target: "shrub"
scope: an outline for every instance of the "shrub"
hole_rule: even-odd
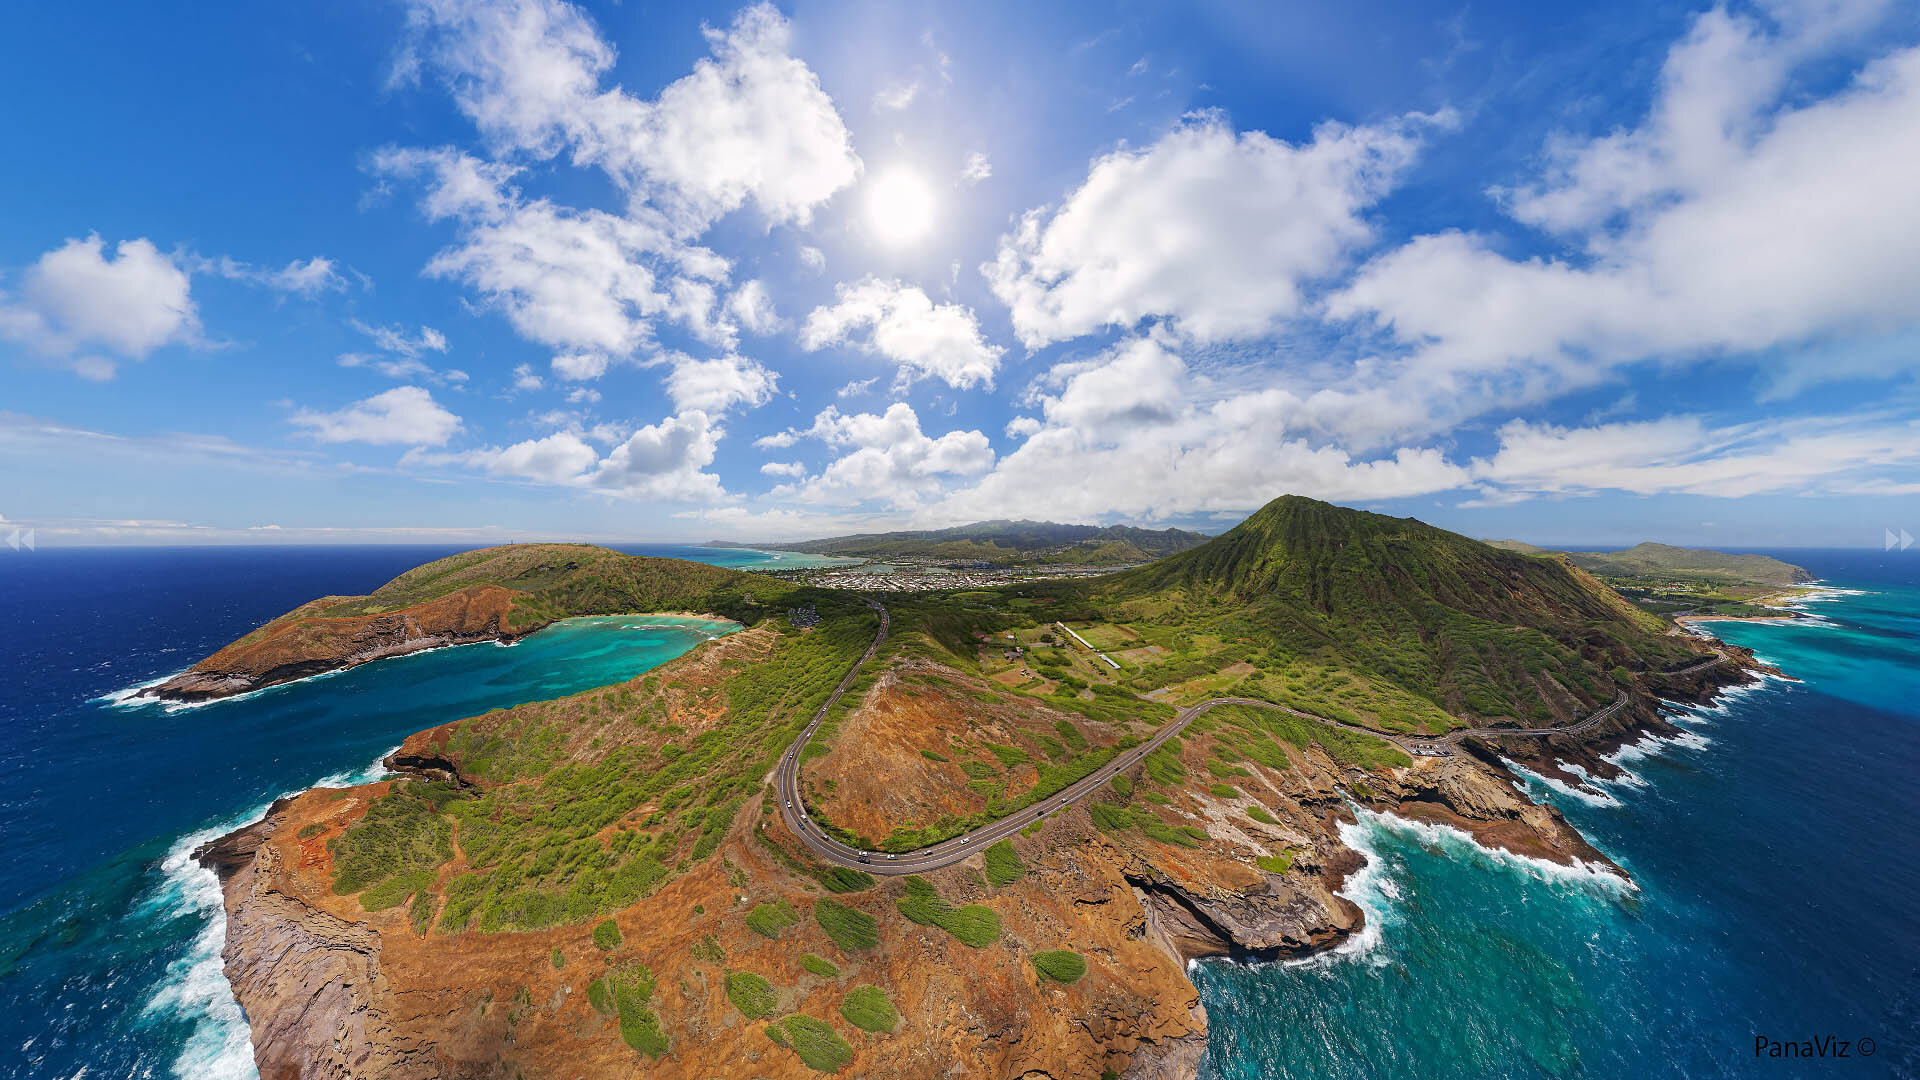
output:
[[[836,1072],[851,1062],[853,1057],[852,1047],[827,1022],[802,1014],[785,1017],[780,1023],[787,1044],[809,1068],[822,1072]]]
[[[435,917],[436,897],[430,890],[423,888],[415,894],[409,912],[411,930],[418,936],[425,936],[431,928]]]
[[[1240,793],[1238,789],[1229,784],[1216,782],[1209,785],[1209,790],[1214,796],[1222,798],[1237,798]]]
[[[1156,816],[1144,815],[1138,819],[1137,823],[1142,832],[1150,838],[1160,842],[1185,847],[1197,847],[1198,843],[1188,833],[1175,829]]]
[[[844,951],[872,947],[878,943],[877,923],[871,915],[822,897],[814,904],[815,919],[834,942]]]
[[[551,952],[551,963],[553,968],[557,970],[564,968],[566,963],[565,955],[560,948],[554,947]]]
[[[988,748],[1003,766],[1010,767],[1030,761],[1030,756],[1027,751],[1020,747],[1000,744],[988,744]]]
[[[1268,825],[1279,825],[1278,821],[1266,810],[1262,806],[1254,805],[1247,808],[1247,816],[1257,822]]]
[[[979,780],[992,779],[1000,774],[992,765],[976,760],[968,760],[960,762],[960,767],[969,778]]]
[[[298,834],[298,838],[302,840],[310,839],[321,834],[325,831],[325,825],[318,823],[312,823],[299,830]]]
[[[1032,962],[1036,970],[1043,979],[1065,984],[1076,983],[1086,972],[1085,958],[1077,952],[1066,950],[1056,950],[1033,954]]]
[[[926,759],[937,762],[945,762],[949,760],[946,756],[929,749],[921,749],[920,754]]]
[[[1026,874],[1027,869],[1010,842],[1003,839],[990,846],[985,852],[985,868],[988,881],[995,887],[1001,887],[1018,880]]]
[[[970,947],[981,948],[998,940],[1001,932],[1001,922],[998,913],[982,905],[968,905],[956,908],[939,895],[930,882],[916,874],[905,878],[906,891],[896,904],[902,915],[917,924],[940,927]]]
[[[1126,808],[1113,804],[1097,802],[1086,803],[1088,812],[1096,827],[1106,832],[1121,832],[1134,826],[1134,815]]]
[[[746,925],[755,932],[769,939],[778,939],[784,928],[799,923],[800,917],[787,900],[783,898],[776,901],[756,904],[745,916]]]
[[[643,964],[633,964],[612,971],[588,985],[588,1003],[598,1012],[616,1017],[624,1041],[633,1048],[656,1058],[665,1055],[670,1042],[661,1029],[658,1016],[649,1005],[655,988],[655,979],[650,969]]]
[[[1293,852],[1289,850],[1277,855],[1257,857],[1255,861],[1262,870],[1277,875],[1284,875],[1290,868],[1293,858]]]
[[[395,876],[434,870],[452,857],[452,823],[436,812],[434,805],[401,792],[393,792],[373,800],[366,814],[349,829],[327,845],[334,858],[335,873],[332,889],[335,894],[346,895],[359,892]],[[407,894],[403,893],[385,907],[404,900]]]
[[[622,935],[613,919],[607,919],[596,925],[592,933],[592,939],[595,946],[603,951],[612,951],[622,943]]]
[[[812,974],[821,978],[836,978],[840,974],[837,966],[824,958],[814,954],[809,953],[801,956],[800,963],[803,969]]]
[[[714,934],[708,934],[689,948],[694,960],[716,966],[725,964],[725,953]]]
[[[831,892],[842,894],[860,891],[872,887],[875,883],[874,877],[866,872],[839,866],[827,866],[814,872],[813,876],[826,888]]]
[[[1131,796],[1133,789],[1133,781],[1125,775],[1116,774],[1110,781],[1110,785],[1115,792],[1124,798]]]
[[[868,985],[858,987],[848,993],[840,1008],[841,1016],[854,1026],[870,1032],[891,1033],[898,1023],[899,1014],[885,992],[878,987]]]
[[[770,983],[764,977],[748,972],[729,972],[725,979],[726,995],[735,1008],[747,1019],[762,1019],[772,1015],[777,1004],[776,995]]]

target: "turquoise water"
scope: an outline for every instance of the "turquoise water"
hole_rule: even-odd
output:
[[[431,553],[385,549],[271,551],[47,552],[9,564],[1,581],[33,620],[0,703],[0,817],[9,856],[0,905],[0,1077],[254,1077],[246,1026],[219,965],[224,926],[217,883],[189,858],[194,847],[258,817],[273,798],[314,785],[356,783],[380,776],[378,760],[414,731],[496,707],[560,696],[631,677],[735,627],[732,623],[658,616],[568,619],[508,647],[483,642],[401,657],[216,703],[187,707],[115,704],[125,690],[165,675],[272,614],[315,594],[363,592]]]
[[[1555,800],[1578,828],[1635,876],[1636,888],[1483,851],[1457,834],[1365,814],[1347,833],[1372,861],[1348,892],[1368,912],[1372,932],[1347,953],[1293,966],[1205,963],[1193,969],[1213,1026],[1202,1076],[1216,1078],[1914,1076],[1920,1039],[1920,858],[1914,853],[1920,794],[1912,773],[1920,752],[1920,559],[1800,551],[1780,555],[1849,590],[1805,603],[1819,618],[1797,624],[1717,623],[1710,628],[1804,681],[1767,680],[1708,709],[1674,709],[1687,738],[1645,742],[1616,756],[1630,773],[1586,798],[1536,785],[1535,796]],[[1756,1058],[1755,1039],[1804,1040],[1829,1035],[1855,1043],[1849,1060]],[[1858,1053],[1861,1039],[1873,1039],[1873,1056]]]
[[[1364,815],[1348,836],[1373,862],[1349,887],[1372,927],[1353,949],[1299,966],[1198,965],[1192,970],[1213,1023],[1203,1074],[1210,1078],[1914,1076],[1920,875],[1913,838],[1920,807],[1920,559],[1800,552],[1782,555],[1851,590],[1806,605],[1822,618],[1799,625],[1715,624],[1804,682],[1767,681],[1716,708],[1679,714],[1692,736],[1621,753],[1630,777],[1584,798],[1538,788],[1637,879],[1637,888],[1489,854],[1454,835]],[[0,698],[0,828],[9,856],[0,885],[0,1077],[253,1077],[247,1031],[217,961],[223,928],[215,883],[188,858],[194,847],[255,817],[277,794],[375,776],[377,759],[413,731],[500,705],[553,697],[646,670],[726,627],[617,618],[570,621],[508,648],[485,644],[433,651],[199,708],[115,707],[102,698],[162,676],[312,595],[362,592],[445,549],[332,548],[57,552],[0,561],[0,590],[24,611]],[[1828,1063],[1754,1059],[1754,1037],[1876,1039],[1877,1056]],[[645,553],[751,559],[737,549],[647,547]]]

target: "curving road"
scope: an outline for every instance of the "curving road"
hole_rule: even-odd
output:
[[[853,666],[781,758],[774,778],[780,814],[788,829],[816,855],[830,863],[879,875],[901,875],[927,872],[957,863],[999,840],[1007,838],[1047,814],[1068,807],[1132,767],[1214,707],[1237,704],[1272,709],[1372,738],[1384,738],[1420,756],[1450,756],[1463,739],[1471,737],[1542,736],[1575,733],[1594,727],[1627,706],[1629,696],[1623,689],[1614,701],[1581,720],[1568,725],[1540,728],[1468,728],[1432,737],[1395,736],[1257,699],[1227,697],[1208,700],[1185,708],[1146,741],[1127,750],[1090,775],[1042,801],[967,834],[931,846],[904,853],[861,852],[824,833],[805,811],[799,780],[803,750],[828,713],[883,643],[888,630],[888,614],[884,606],[869,598],[864,601],[879,613],[880,625],[873,643]],[[1690,667],[1663,675],[1687,674],[1726,660],[1724,652]]]

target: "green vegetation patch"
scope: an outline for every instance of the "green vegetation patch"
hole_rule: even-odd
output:
[[[946,756],[929,749],[920,749],[921,756],[929,760],[937,762],[945,762],[949,760]]]
[[[814,904],[815,919],[837,946],[846,951],[874,947],[878,942],[877,924],[873,916],[823,897]]]
[[[1293,861],[1293,851],[1287,850],[1278,855],[1262,856],[1257,857],[1255,861],[1262,870],[1277,875],[1283,875],[1289,871]]]
[[[1099,802],[1088,802],[1086,806],[1088,813],[1096,827],[1105,832],[1116,833],[1132,828],[1134,824],[1134,814],[1126,808],[1115,804]]]
[[[647,965],[635,963],[611,971],[588,986],[589,1003],[598,1011],[617,1018],[622,1038],[631,1047],[654,1058],[662,1057],[669,1048],[669,1040],[661,1028],[659,1017],[650,1004],[655,988],[655,977]]]
[[[395,877],[430,873],[452,858],[452,823],[440,814],[437,785],[416,782],[399,785],[370,804],[365,815],[327,845],[334,861],[333,892],[339,895],[359,893]],[[415,890],[411,886],[397,896],[383,897],[382,907],[390,907],[403,901]]]
[[[756,904],[745,916],[746,925],[756,933],[768,939],[778,939],[783,929],[796,924],[800,921],[800,916],[786,899],[782,898],[775,901]]]
[[[956,908],[939,895],[932,884],[917,874],[904,879],[906,891],[896,904],[902,915],[917,924],[939,927],[969,946],[975,948],[982,948],[998,940],[1001,933],[1001,919],[997,912],[983,905],[971,904]]]
[[[897,1010],[886,993],[880,987],[865,985],[850,991],[840,1006],[840,1014],[847,1022],[863,1030],[880,1033],[891,1033],[897,1025],[900,1018]]]
[[[1217,782],[1209,785],[1209,792],[1215,796],[1222,798],[1237,798],[1240,794],[1239,790],[1232,785],[1224,783]]]
[[[603,951],[612,951],[620,945],[623,939],[620,930],[612,919],[607,919],[596,925],[592,933],[592,939],[595,946]]]
[[[1033,966],[1043,979],[1064,984],[1071,984],[1083,977],[1086,971],[1086,960],[1081,954],[1067,949],[1035,953],[1032,958]]]
[[[762,1019],[772,1016],[777,1004],[777,995],[767,979],[751,972],[736,971],[727,973],[725,980],[725,988],[728,999],[743,1016],[749,1019]]]
[[[985,780],[999,776],[999,770],[984,762],[976,760],[966,760],[959,763],[960,767],[969,778],[977,780]]]
[[[997,889],[1020,879],[1027,873],[1027,868],[1010,842],[1004,839],[988,847],[985,853],[985,870],[988,881]]]
[[[716,966],[724,965],[727,957],[715,934],[708,933],[690,947],[690,952],[694,959],[700,962]]]
[[[801,967],[808,972],[820,978],[837,978],[840,973],[838,967],[826,959],[815,954],[809,953],[802,956],[800,960]]]
[[[821,1072],[834,1073],[852,1062],[853,1048],[827,1022],[802,1014],[796,1014],[783,1018],[778,1025],[787,1046],[792,1049],[809,1068]]]
[[[1277,826],[1279,823],[1270,812],[1258,805],[1252,805],[1247,808],[1247,816],[1253,820],[1262,824]]]
[[[1127,798],[1131,796],[1134,784],[1130,778],[1122,774],[1116,774],[1110,782],[1111,789],[1123,798]]]
[[[554,947],[551,952],[551,964],[554,969],[558,970],[564,968],[566,964],[566,959],[564,954],[559,947]]]

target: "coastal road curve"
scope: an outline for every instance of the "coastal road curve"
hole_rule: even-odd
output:
[[[1149,739],[1125,751],[1088,776],[1057,793],[998,821],[935,845],[903,853],[865,853],[828,836],[806,812],[799,780],[804,748],[831,709],[883,643],[889,628],[887,608],[870,598],[865,601],[879,613],[879,627],[875,639],[784,753],[774,775],[781,820],[814,854],[833,864],[879,875],[902,875],[927,872],[952,865],[1034,823],[1045,815],[1065,809],[1135,765],[1211,709],[1224,705],[1244,705],[1271,709],[1369,737],[1384,738],[1419,756],[1447,756],[1466,737],[1545,736],[1579,732],[1597,725],[1626,706],[1629,697],[1623,689],[1612,702],[1579,721],[1558,727],[1458,729],[1440,736],[1418,737],[1391,735],[1257,699],[1229,697],[1211,699],[1184,708]],[[1685,674],[1725,660],[1723,653],[1686,669],[1663,674]]]

